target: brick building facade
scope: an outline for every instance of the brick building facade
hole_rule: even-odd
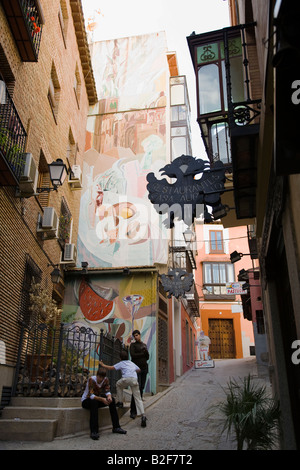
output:
[[[0,394],[3,385],[11,386],[18,345],[20,320],[28,320],[28,288],[33,275],[59,304],[63,298],[64,287],[62,258],[67,244],[76,243],[79,212],[80,190],[73,186],[80,186],[80,175],[75,175],[69,170],[82,168],[88,107],[97,101],[96,91],[85,30],[81,0],[55,0],[50,2],[42,0],[28,0],[21,2],[1,2],[0,11],[0,165],[0,255],[1,262],[0,277],[1,290],[0,295]],[[62,158],[69,172],[63,185],[56,191],[38,193],[36,188],[51,187],[48,164]],[[37,169],[37,180],[31,195],[20,193],[20,183],[24,169],[24,153],[32,155],[30,167]],[[57,216],[57,230],[49,237],[46,232],[38,232],[37,227],[47,208],[52,206]],[[21,129],[25,137],[24,142],[17,150],[17,166],[13,166],[11,157],[12,153],[8,153],[6,145],[12,147]],[[60,265],[62,277],[59,283],[53,285],[50,275],[55,265]],[[21,21],[16,9],[23,7]],[[70,178],[78,184],[69,183]],[[22,167],[19,173],[18,164]]]

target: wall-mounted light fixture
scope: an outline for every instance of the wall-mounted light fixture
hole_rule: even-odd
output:
[[[57,160],[48,165],[50,175],[50,179],[53,187],[51,188],[37,188],[37,192],[42,192],[46,191],[49,192],[53,190],[57,190],[57,188],[63,184],[68,173],[67,167],[63,161],[62,159],[57,159]]]
[[[29,198],[30,197],[35,196],[40,193],[45,192],[57,191],[58,187],[62,186],[68,174],[71,170],[69,170],[63,160],[60,158],[48,165],[50,180],[53,187],[38,187],[36,188],[32,187],[30,192],[25,189],[20,187],[20,192],[16,196]]]
[[[252,254],[246,254],[240,253],[236,251],[235,251],[231,253],[230,256],[231,263],[234,263],[240,260],[241,260],[242,257],[248,255],[250,256]]]
[[[194,232],[189,228],[184,231],[186,232],[183,232],[184,239],[187,244],[189,244],[193,241],[195,233],[194,235]]]
[[[88,262],[83,261],[82,263],[81,261],[82,273],[83,274],[87,274],[88,272],[88,268],[87,270],[88,266]]]
[[[52,283],[55,284],[59,283],[62,276],[61,277],[61,272],[59,268],[58,269],[58,264],[56,265],[54,265],[51,263],[47,265],[49,266],[47,267],[52,266],[54,268],[53,270],[50,274]]]
[[[214,220],[217,220],[222,218],[226,216],[230,210],[235,209],[236,208],[232,208],[227,205],[220,204],[220,205],[214,208],[213,207],[212,213]]]

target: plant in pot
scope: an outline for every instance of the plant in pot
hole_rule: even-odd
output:
[[[31,312],[34,322],[37,326],[32,346],[32,353],[27,355],[27,369],[31,371],[31,376],[33,381],[42,374],[45,369],[51,364],[52,356],[52,339],[50,325],[55,325],[56,320],[59,316],[61,311],[58,307],[56,302],[46,290],[42,288],[41,284],[33,281],[29,293],[29,299],[30,303],[29,310]]]
[[[14,142],[13,132],[6,128],[7,127],[2,127],[0,122],[0,147],[4,149],[8,152],[10,156],[15,156],[19,155],[22,151],[22,150],[21,146]]]
[[[70,229],[72,217],[68,214],[62,214],[59,219],[59,234],[58,232],[59,241],[63,247],[65,243],[69,243],[70,235]]]
[[[271,450],[278,444],[280,411],[279,402],[275,399],[270,397],[265,386],[254,382],[253,378],[250,374],[239,382],[231,378],[227,385],[227,389],[223,389],[226,394],[226,399],[215,407],[221,415],[224,422],[224,426],[223,431],[227,430],[228,436],[232,432],[235,438],[237,445],[237,450]]]
[[[55,322],[61,311],[62,310],[57,307],[57,303],[52,297],[46,290],[42,288],[41,284],[33,281],[29,292],[29,300],[30,304],[29,309],[36,323],[41,323],[49,324]]]

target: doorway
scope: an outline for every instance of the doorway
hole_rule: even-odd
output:
[[[211,341],[209,353],[212,359],[235,358],[235,341],[233,323],[233,319],[209,319],[209,330],[208,335]]]

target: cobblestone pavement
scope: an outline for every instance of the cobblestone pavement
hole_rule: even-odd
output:
[[[147,428],[140,428],[140,418],[130,419],[128,411],[121,419],[121,426],[128,431],[126,435],[112,434],[111,428],[102,430],[99,441],[91,440],[88,433],[56,439],[51,442],[18,442],[12,441],[0,442],[0,450],[119,450],[166,450],[170,451],[209,450],[235,450],[235,443],[227,439],[226,433],[222,433],[222,424],[218,412],[211,414],[211,406],[222,400],[225,396],[222,386],[226,386],[230,377],[239,379],[248,375],[249,373],[270,387],[266,373],[263,378],[259,376],[255,357],[250,358],[241,359],[215,360],[215,368],[203,369],[192,369],[181,377],[165,391],[145,399],[145,406],[147,418]]]

